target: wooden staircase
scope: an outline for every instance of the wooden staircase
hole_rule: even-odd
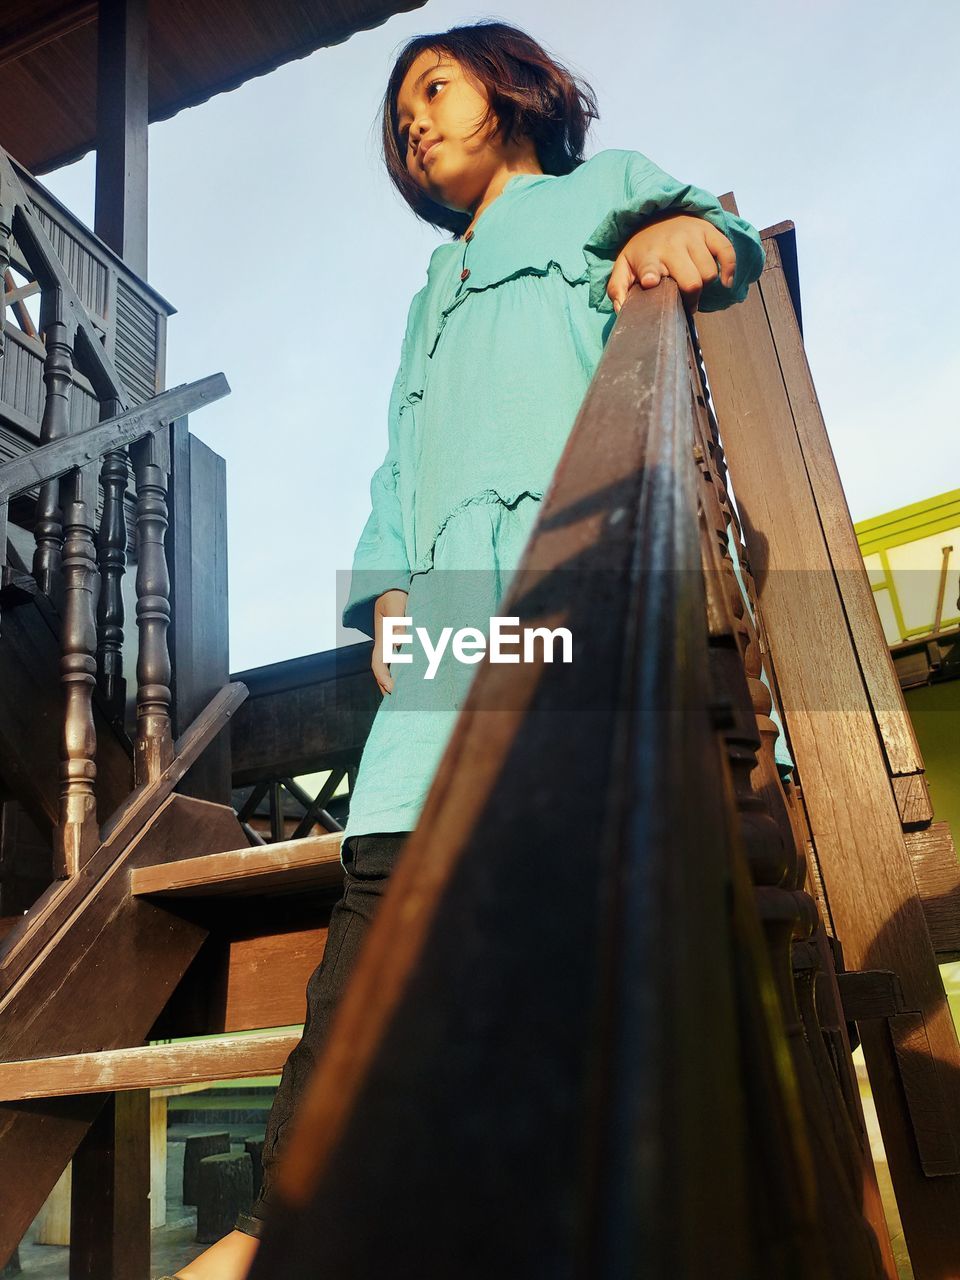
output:
[[[566,1275],[892,1280],[896,1275],[852,1069],[851,1041],[863,1040],[916,1277],[943,1280],[960,1254],[960,1054],[936,965],[960,952],[957,856],[929,807],[921,761],[884,646],[803,357],[786,225],[767,233],[768,269],[745,305],[689,327],[672,282],[627,302],[617,323],[502,611],[530,624],[569,627],[577,639],[574,663],[482,666],[346,998],[281,1171],[282,1208],[269,1228],[253,1277],[347,1276]],[[221,377],[134,401],[110,356],[111,341],[57,255],[20,172],[0,153],[0,251],[41,284],[44,322],[35,346],[46,390],[36,440],[0,469],[0,781],[50,845],[49,887],[0,934],[0,1261],[7,1257],[73,1156],[76,1274],[104,1275],[97,1236],[125,1233],[144,1275],[145,1189],[125,1225],[98,1196],[103,1183],[142,1189],[143,1108],[134,1101],[152,1087],[278,1071],[294,1041],[276,1030],[302,1021],[305,983],[323,951],[329,907],[340,891],[339,834],[309,835],[336,782],[311,799],[291,841],[275,804],[271,844],[254,844],[211,767],[248,692],[198,651],[202,561],[190,543],[189,436],[183,416],[227,390]],[[348,663],[351,694],[333,720],[330,673],[312,674],[326,730],[324,765],[350,775],[362,737],[347,704],[370,711],[363,653]],[[269,761],[258,761],[258,719],[249,715],[238,738],[236,778],[276,797],[313,761],[295,725]],[[257,680],[263,725],[286,723],[304,671]],[[787,778],[777,768],[764,668],[797,766]],[[136,555],[136,638],[125,623],[124,569]],[[126,700],[124,652],[136,649],[136,697]],[[218,1043],[146,1043],[214,1033]],[[736,477],[738,505],[728,494],[727,455]]]
[[[128,1153],[143,1150],[146,1128],[119,1133],[138,1109],[113,1104],[112,1090],[131,1088],[130,1055],[139,1056],[191,970],[223,936],[217,921],[130,886],[134,875],[223,854],[242,879],[247,837],[209,760],[219,752],[247,689],[226,678],[223,601],[209,568],[217,533],[197,524],[220,490],[216,468],[188,434],[186,416],[228,392],[223,375],[151,395],[162,383],[162,326],[167,310],[99,242],[62,225],[25,173],[0,151],[0,275],[12,264],[41,296],[40,332],[5,327],[6,389],[22,400],[0,400],[4,437],[20,451],[0,466],[0,796],[5,806],[17,805],[47,863],[33,870],[48,886],[0,928],[0,1032],[5,1080],[0,1119],[0,1260],[7,1260],[71,1157],[76,1157],[74,1274],[104,1275],[97,1239],[114,1231],[101,1191],[128,1178],[134,1212],[125,1229],[141,1251],[149,1231],[148,1200],[135,1192],[143,1162]],[[244,1039],[220,1065],[276,1069],[290,1038]],[[332,891],[330,840],[320,850],[306,844],[289,858],[314,893]],[[182,1050],[161,1065],[155,1054],[141,1089],[183,1076]],[[43,382],[41,420],[30,421],[32,388]],[[302,985],[292,1014],[286,1024],[302,1018]],[[126,580],[128,558],[136,562],[136,585]],[[64,262],[54,248],[54,238],[70,250]],[[125,696],[135,666],[135,696]],[[312,968],[319,931],[314,915]]]
[[[894,1278],[896,1273],[850,1059],[851,1043],[863,1041],[915,1277],[936,1280],[960,1273],[960,1051],[936,964],[960,945],[958,864],[944,825],[933,822],[919,755],[864,575],[806,365],[791,281],[792,226],[766,233],[767,269],[745,305],[697,321],[719,429],[673,285],[630,297],[617,322],[502,610],[527,625],[566,625],[581,640],[571,666],[481,667],[343,1004],[280,1169],[282,1200],[250,1275],[307,1280],[320,1257],[331,1275],[414,1277],[516,1275]],[[774,726],[760,662],[769,675],[796,768],[784,780],[773,762]],[[733,579],[731,536],[744,578],[746,599]],[[728,498],[726,452],[734,469],[738,507]],[[591,803],[569,803],[570,779]]]

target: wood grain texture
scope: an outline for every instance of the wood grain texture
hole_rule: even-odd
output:
[[[833,461],[809,458],[803,447],[765,304],[775,309],[782,332],[785,291],[774,252],[756,290],[739,307],[698,318],[698,328],[731,474],[746,533],[792,751],[798,767],[832,920],[851,970],[890,969],[900,977],[907,1007],[923,1013],[931,1051],[945,1084],[940,1125],[945,1133],[960,1133],[960,1051],[907,852],[877,717],[882,709],[898,767],[917,766],[908,737],[895,733],[899,713],[892,697],[875,710],[865,680],[882,677],[885,661],[865,675],[853,644],[844,595],[839,584],[847,560],[833,561],[823,530],[843,524],[842,491],[823,498],[817,487]],[[960,1179],[927,1179],[919,1162],[911,1121],[904,1107],[899,1065],[885,1025],[870,1022],[860,1028],[893,1178],[918,1280],[942,1280],[946,1259],[956,1257],[955,1223],[960,1220]]]
[[[9,1102],[45,1098],[107,1093],[116,1090],[134,1090],[278,1074],[299,1039],[298,1035],[288,1034],[245,1036],[186,1044],[126,1049],[2,1063],[0,1067],[0,1101]]]
[[[960,866],[949,823],[937,822],[923,829],[906,833],[905,840],[916,883],[917,891],[921,899],[932,941],[941,963],[960,958]]]
[[[943,1117],[948,1105],[937,1064],[931,1048],[923,1014],[913,1011],[897,1014],[887,1021],[897,1061],[921,1165],[927,1178],[960,1175],[960,1155],[952,1132],[943,1125]]]
[[[183,897],[199,897],[232,894],[283,893],[335,888],[342,882],[343,870],[340,860],[341,833],[332,834],[257,846],[182,860],[172,864],[138,867],[131,872],[131,892],[136,896]]]
[[[930,823],[933,815],[932,805],[925,773],[918,773],[892,776],[894,795],[904,828],[908,829],[925,826]]]
[[[801,339],[775,244],[766,243],[768,261],[761,283],[763,301],[795,427],[797,443],[805,465],[830,564],[834,572],[852,641],[892,776],[922,774],[922,758],[879,619],[875,599],[863,561]],[[926,808],[927,821],[933,816],[928,802]]]

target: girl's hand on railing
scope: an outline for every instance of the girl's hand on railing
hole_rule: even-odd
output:
[[[393,678],[390,672],[389,664],[382,661],[383,617],[406,617],[407,592],[401,589],[390,589],[377,598],[374,607],[374,625],[375,635],[371,667],[382,694],[393,693]]]
[[[630,238],[615,261],[606,291],[618,313],[631,287],[638,282],[643,289],[655,288],[666,275],[672,277],[676,282],[686,305],[691,312],[696,311],[703,286],[720,276],[723,286],[732,287],[736,266],[736,254],[730,240],[706,219],[682,214],[662,216],[644,227]]]

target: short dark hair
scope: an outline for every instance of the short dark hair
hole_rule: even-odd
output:
[[[411,64],[425,50],[452,57],[481,82],[490,101],[480,128],[495,114],[505,142],[516,136],[527,136],[533,141],[542,172],[557,175],[567,174],[584,162],[583,148],[591,120],[598,118],[597,100],[590,86],[551,57],[540,44],[520,29],[496,20],[454,27],[444,32],[417,36],[407,42],[395,61],[382,104],[382,141],[385,164],[392,182],[412,210],[427,222],[460,236],[471,222],[469,213],[452,210],[430,199],[409,175],[398,129],[397,95]]]

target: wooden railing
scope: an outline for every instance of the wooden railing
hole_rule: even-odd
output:
[[[99,342],[112,361],[130,404],[145,402],[162,389],[167,319],[174,309],[85,226],[12,157],[4,157],[4,193],[0,206],[0,266],[7,323],[5,338],[6,358],[0,373],[0,462],[37,445],[44,398],[45,345],[40,336],[36,305],[46,280],[30,253],[29,236],[24,244],[13,224],[13,205],[20,205],[23,221],[38,227],[53,250],[84,309]],[[82,369],[73,368],[69,413],[74,428],[97,420],[97,391]]]
[[[108,706],[122,699],[123,606],[121,592],[126,534],[122,513],[122,493],[126,489],[129,448],[136,480],[138,565],[136,588],[139,641],[137,661],[137,726],[134,779],[138,786],[156,781],[172,760],[171,673],[166,634],[170,618],[169,581],[163,545],[167,518],[165,430],[174,419],[228,393],[222,374],[163,394],[137,410],[130,410],[75,435],[58,439],[0,468],[0,545],[6,548],[7,512],[12,499],[35,488],[47,502],[47,520],[37,522],[33,578],[47,596],[57,590],[62,615],[60,677],[64,692],[60,808],[55,851],[55,875],[72,876],[81,869],[100,842],[95,789],[97,744],[93,713],[93,696],[98,677]],[[28,592],[27,583],[4,564],[5,591],[13,597]],[[103,511],[98,538],[94,531],[98,469],[103,489]],[[99,594],[99,624],[94,607]]]
[[[831,948],[807,870],[805,813],[796,781],[784,785],[774,760],[770,694],[762,680],[755,589],[726,484],[723,454],[676,287],[666,280],[656,292],[632,292],[611,336],[501,612],[527,626],[567,627],[575,638],[572,664],[483,665],[476,679],[337,1017],[281,1166],[281,1199],[251,1277],[312,1275],[317,1256],[331,1274],[651,1276],[895,1276],[864,1130]],[[729,554],[731,528],[747,586],[741,593]]]
[[[156,781],[172,761],[171,666],[166,634],[170,621],[170,581],[164,544],[168,521],[169,425],[189,411],[224,395],[228,389],[222,374],[156,397],[149,382],[131,390],[110,354],[121,350],[119,331],[104,329],[91,305],[103,300],[82,268],[81,242],[52,220],[23,171],[0,151],[0,276],[12,261],[38,284],[40,300],[40,330],[30,335],[30,348],[41,363],[45,392],[36,447],[0,465],[0,561],[8,594],[26,586],[7,562],[8,517],[13,500],[34,494],[32,577],[38,591],[53,600],[60,613],[60,679],[64,694],[59,817],[57,824],[54,875],[75,876],[100,842],[95,789],[97,748],[93,709],[95,686],[114,724],[123,724],[125,697],[123,673],[124,609],[123,586],[128,540],[126,501],[131,465],[135,479],[137,682],[134,781],[138,787]],[[87,287],[83,296],[60,255],[64,253]]]
[[[241,821],[255,829],[254,836],[272,841],[303,838],[315,830],[340,831],[345,796],[334,797],[345,781],[352,792],[362,749],[382,697],[370,673],[371,642],[364,642],[236,673],[231,677],[248,687],[248,698],[231,725],[231,750],[235,808]],[[304,774],[327,775],[311,795],[305,789]]]

